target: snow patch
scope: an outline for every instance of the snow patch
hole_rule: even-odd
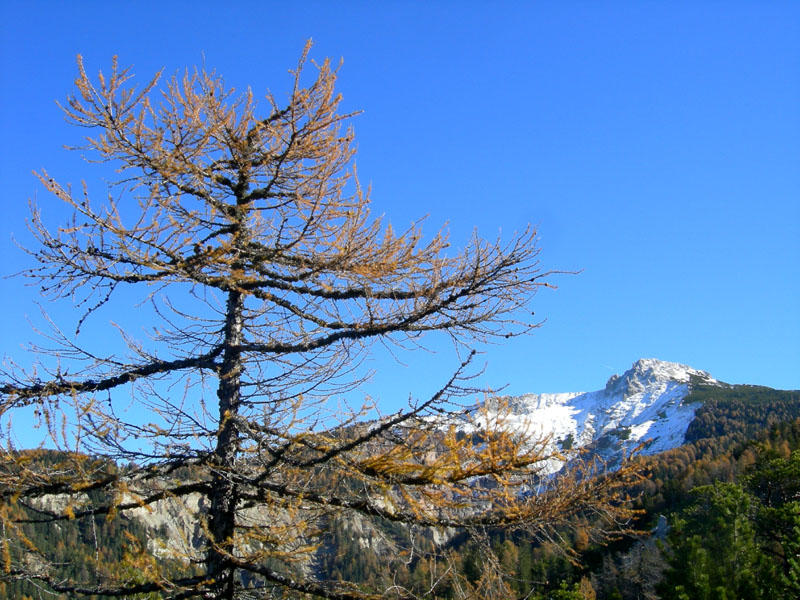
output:
[[[649,441],[642,454],[654,454],[682,445],[686,431],[699,405],[683,405],[692,383],[719,384],[709,373],[685,365],[652,359],[641,359],[620,376],[613,375],[602,390],[584,393],[528,394],[511,398],[502,398],[476,410],[482,412],[480,417],[475,412],[471,415],[485,427],[485,421],[501,420],[508,428],[539,439],[547,437],[552,451],[581,448],[597,442],[604,436],[614,436],[613,453],[629,452],[643,442]],[[562,467],[564,462],[552,461],[549,469],[555,471]]]

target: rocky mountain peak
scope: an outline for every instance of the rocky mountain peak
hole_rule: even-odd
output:
[[[606,384],[605,391],[610,394],[621,394],[625,396],[639,392],[648,386],[657,382],[692,383],[696,382],[709,383],[717,383],[715,379],[706,371],[699,370],[683,364],[651,358],[645,358],[635,362],[632,367],[621,375],[613,375]]]
[[[549,394],[527,394],[513,398],[505,398],[497,406],[487,405],[488,413],[502,410],[504,423],[513,428],[517,427],[527,435],[537,435],[550,439],[553,450],[592,449],[611,466],[625,454],[645,442],[642,454],[653,454],[681,445],[688,427],[699,404],[684,401],[695,384],[725,385],[717,381],[708,373],[683,364],[648,358],[639,360],[623,373],[611,377],[604,388],[597,391]],[[553,460],[548,468],[555,472],[563,465],[562,461]],[[466,432],[476,425],[471,424],[461,426]]]

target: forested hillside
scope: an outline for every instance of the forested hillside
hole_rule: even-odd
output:
[[[0,581],[0,598],[27,600],[43,598],[67,598],[66,595],[54,594],[51,588],[36,580],[35,573],[54,568],[57,578],[68,578],[87,584],[95,578],[90,569],[100,568],[104,577],[119,576],[133,583],[145,581],[157,562],[166,562],[147,550],[146,540],[162,535],[164,531],[152,531],[136,518],[110,518],[110,514],[100,514],[78,519],[67,497],[63,496],[45,503],[3,504],[14,513],[3,515],[3,559],[8,563],[23,562],[35,577],[7,577]],[[44,469],[67,464],[79,465],[84,469],[111,475],[120,468],[108,461],[44,450],[22,451],[16,461],[2,460],[2,471],[12,470],[25,463],[37,463]],[[24,544],[18,545],[8,542],[13,536],[4,535],[13,522],[18,527]],[[66,518],[55,522],[36,508],[62,509]],[[193,570],[190,565],[176,561],[166,561],[168,570],[175,572]],[[95,490],[85,490],[89,505],[100,503],[102,492]],[[159,599],[159,594],[140,594],[137,598]],[[51,561],[45,563],[43,556],[53,557]],[[92,599],[97,597],[89,594],[80,597]],[[60,500],[63,506],[52,506]]]
[[[592,515],[584,515],[586,527],[577,526],[561,536],[537,540],[487,531],[483,544],[451,538],[449,560],[458,563],[464,579],[450,578],[448,564],[427,559],[424,554],[404,557],[395,563],[391,575],[376,569],[361,540],[340,526],[331,533],[336,551],[325,562],[334,576],[341,569],[367,580],[390,576],[424,595],[433,588],[432,598],[480,597],[490,588],[506,587],[509,597],[558,600],[586,598],[611,599],[777,598],[793,599],[800,596],[800,565],[797,560],[800,518],[800,393],[753,386],[719,386],[695,385],[686,401],[700,405],[687,431],[686,444],[660,454],[639,459],[647,465],[646,476],[631,492],[632,504],[640,512],[631,529],[636,531],[608,545],[596,545],[590,537]],[[510,576],[504,581],[488,580],[480,567],[486,560],[500,562]],[[715,568],[724,564],[736,565],[736,574]],[[737,539],[729,539],[735,526]]]
[[[599,523],[597,515],[581,515],[559,535],[535,538],[485,529],[470,537],[442,530],[440,536],[422,536],[397,524],[330,520],[327,535],[311,561],[294,567],[321,579],[346,580],[384,585],[390,581],[413,591],[421,598],[481,598],[488,594],[537,600],[600,599],[694,599],[753,598],[788,599],[800,597],[800,400],[797,393],[750,386],[696,386],[688,399],[700,405],[686,435],[687,443],[661,454],[639,458],[646,466],[646,477],[630,490],[632,506],[638,511],[628,534],[607,545],[598,545],[589,534]],[[97,563],[136,582],[159,557],[153,555],[153,540],[167,536],[166,528],[154,529],[140,519],[108,519],[102,514],[90,519],[37,523],[35,505],[24,510],[30,522],[21,524],[31,547],[3,547],[4,553],[21,553],[34,566],[40,548],[56,552],[62,572],[81,582],[81,570]],[[30,581],[7,581],[0,585],[0,598],[60,598]],[[189,561],[173,561],[173,572],[189,577],[193,570]],[[29,460],[54,461],[57,454],[31,451]],[[85,468],[116,470],[117,465],[94,463],[86,456]],[[488,562],[499,563],[500,570],[482,568]],[[159,598],[155,592],[138,598]]]

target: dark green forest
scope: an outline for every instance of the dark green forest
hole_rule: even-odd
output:
[[[436,540],[422,537],[390,523],[368,530],[358,522],[330,521],[324,544],[315,552],[313,564],[297,567],[313,570],[317,577],[372,583],[377,591],[390,582],[414,591],[420,597],[451,599],[480,596],[484,589],[506,589],[509,597],[537,600],[599,599],[616,600],[651,599],[675,600],[792,599],[800,597],[800,394],[752,386],[697,386],[686,400],[700,405],[682,446],[654,456],[638,457],[645,476],[629,493],[639,515],[627,533],[602,546],[589,537],[593,516],[580,517],[560,534],[542,540],[490,530]],[[3,553],[21,553],[35,573],[38,548],[55,552],[62,572],[80,581],[90,575],[81,571],[100,567],[136,581],[156,559],[148,553],[146,539],[165,533],[148,530],[138,520],[103,516],[36,524],[36,510],[19,507],[32,522],[21,524],[31,547],[3,547]],[[25,600],[61,597],[29,580],[0,582],[0,597]],[[486,561],[498,562],[506,576],[500,581],[487,576]],[[174,561],[173,570],[191,575],[191,562]],[[58,460],[54,453],[38,452],[34,460]],[[122,468],[108,462],[93,468]],[[155,593],[139,598],[158,598]]]

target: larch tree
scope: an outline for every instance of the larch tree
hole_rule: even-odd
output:
[[[435,584],[421,593],[392,582],[363,584],[327,577],[307,564],[332,522],[393,523],[407,531],[483,531],[487,528],[520,527],[541,533],[551,531],[579,512],[625,517],[621,498],[629,469],[603,476],[574,471],[544,483],[542,476],[552,445],[506,427],[503,419],[461,410],[460,420],[479,420],[480,437],[461,434],[447,413],[481,395],[470,383],[472,349],[488,340],[525,334],[538,324],[519,320],[522,310],[551,274],[540,270],[533,229],[500,244],[474,237],[461,251],[450,250],[445,231],[424,239],[418,224],[401,233],[369,213],[369,197],[355,176],[350,116],[337,113],[336,71],[328,61],[306,70],[308,47],[294,72],[294,86],[284,104],[269,93],[260,105],[249,91],[237,96],[216,74],[194,69],[161,84],[160,74],[139,89],[114,59],[110,72],[89,78],[79,58],[76,91],[62,107],[70,122],[89,130],[85,149],[90,159],[112,164],[120,174],[114,193],[98,203],[84,186],[77,191],[40,172],[41,184],[74,214],[67,225],[51,228],[35,206],[29,223],[37,242],[29,250],[37,265],[23,273],[48,297],[84,307],[73,334],[54,327],[39,360],[23,368],[7,359],[0,388],[0,413],[7,424],[15,411],[34,410],[56,451],[16,448],[11,433],[4,433],[0,470],[3,582],[26,580],[65,596],[130,597],[140,594],[166,598],[313,597],[340,599],[436,596]],[[195,524],[191,541],[155,549],[134,538],[117,569],[99,558],[78,577],[63,576],[48,553],[26,534],[25,525],[55,526],[68,521],[126,519],[168,504]],[[361,363],[375,341],[394,345],[397,353],[426,345],[430,332],[443,332],[459,347],[460,367],[432,397],[410,401],[405,409],[375,418],[377,407],[368,399],[352,408],[344,399],[358,394],[365,375]],[[131,301],[150,324],[145,339],[123,330],[124,352],[85,347],[78,330],[101,312]]]

